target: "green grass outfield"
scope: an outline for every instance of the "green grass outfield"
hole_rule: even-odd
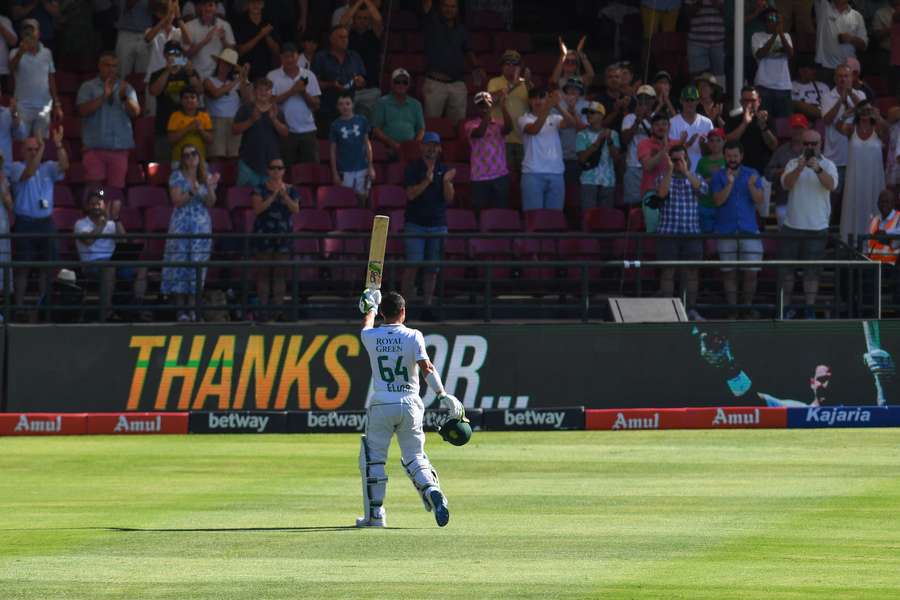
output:
[[[792,598],[845,599],[900,598],[900,431],[886,429],[852,430],[499,433],[477,433],[468,447],[455,448],[429,433],[428,447],[450,501],[451,525],[438,530],[400,467],[396,445],[391,450],[387,503],[390,530],[346,529],[360,512],[357,435],[0,438],[0,599],[98,599],[455,598],[670,598],[701,599]]]

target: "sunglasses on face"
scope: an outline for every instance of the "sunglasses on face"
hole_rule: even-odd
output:
[[[803,142],[802,145],[806,147],[813,147],[818,146],[819,142]]]
[[[185,151],[182,156],[185,158],[188,158],[195,157],[199,156],[199,151],[193,150],[189,151]]]

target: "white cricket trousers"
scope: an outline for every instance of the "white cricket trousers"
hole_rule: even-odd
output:
[[[370,462],[386,462],[388,451],[393,433],[397,435],[403,464],[407,464],[413,461],[427,461],[424,451],[425,436],[423,428],[424,407],[419,397],[397,403],[373,405],[369,407],[366,434]]]

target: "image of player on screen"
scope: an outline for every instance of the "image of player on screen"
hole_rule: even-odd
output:
[[[744,398],[749,403],[755,404],[760,400],[768,406],[781,407],[801,407],[822,406],[828,403],[828,392],[832,377],[832,370],[829,365],[821,364],[816,366],[809,381],[812,398],[808,402],[792,399],[783,399],[770,394],[753,389],[752,379],[742,368],[732,352],[729,338],[718,331],[702,332],[694,326],[691,333],[698,338],[701,359],[723,373],[727,385],[735,398]],[[893,384],[896,369],[892,356],[881,348],[879,326],[877,321],[864,321],[863,328],[868,350],[862,356],[863,362],[872,374],[875,387],[875,404],[882,406],[887,404],[886,397]]]

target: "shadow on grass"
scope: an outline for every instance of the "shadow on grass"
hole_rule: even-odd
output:
[[[257,527],[235,528],[145,528],[119,527],[61,527],[39,528],[0,528],[0,531],[20,532],[33,531],[104,531],[130,533],[140,532],[193,533],[205,532],[210,533],[232,533],[275,532],[296,533],[363,530],[368,528],[358,528],[352,525],[346,526],[319,526],[297,527]],[[386,529],[406,530],[423,529],[407,527],[387,527]]]

